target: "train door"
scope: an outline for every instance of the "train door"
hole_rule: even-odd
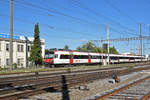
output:
[[[70,58],[70,64],[73,64],[73,55],[71,55]]]
[[[88,60],[88,64],[91,64],[91,56],[89,54]]]

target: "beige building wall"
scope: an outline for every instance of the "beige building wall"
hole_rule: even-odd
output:
[[[19,66],[20,68],[23,67],[25,68],[26,66],[26,60],[27,62],[26,55],[26,40],[24,39],[20,40],[14,40],[13,43],[13,63],[16,63],[18,68]],[[3,68],[7,68],[9,67],[8,63],[9,65],[9,50],[6,49],[7,44],[9,44],[9,40],[8,39],[4,39],[0,38],[0,67]],[[44,42],[45,42],[43,39],[41,44],[42,50],[42,56],[44,59],[45,51],[45,46]],[[32,39],[29,39],[28,44],[28,48],[29,46],[31,51],[31,46],[33,41],[33,37]],[[30,55],[30,51],[27,50],[28,54],[28,58]]]

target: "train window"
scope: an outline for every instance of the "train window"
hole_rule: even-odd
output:
[[[103,59],[106,59],[107,57],[108,56],[103,56]]]
[[[54,54],[48,53],[46,55],[45,53],[45,57],[46,59],[53,58]]]
[[[58,58],[58,54],[55,54],[55,58]]]
[[[118,57],[112,56],[109,58],[113,60],[118,60]]]
[[[74,55],[73,58],[76,59],[88,59],[88,55]]]
[[[74,55],[73,58],[76,59],[80,59],[80,55]]]
[[[100,56],[91,56],[91,59],[100,59],[102,57]]]
[[[119,57],[119,59],[122,59],[122,57]]]
[[[89,58],[88,55],[81,55],[81,59],[88,59]]]
[[[60,59],[70,59],[70,55],[62,55],[61,54]]]
[[[130,57],[130,60],[134,60],[134,57]]]

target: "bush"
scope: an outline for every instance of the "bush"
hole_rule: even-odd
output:
[[[17,70],[17,64],[15,62],[13,65],[15,70],[16,68]]]
[[[71,72],[71,68],[67,68],[67,72],[70,73]]]

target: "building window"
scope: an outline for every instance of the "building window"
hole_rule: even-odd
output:
[[[18,59],[17,61],[17,65],[20,66],[21,64],[21,59]]]
[[[21,45],[21,52],[24,52],[24,45]]]
[[[18,58],[17,61],[17,65],[19,66],[23,66],[24,60],[23,58]]]
[[[18,52],[24,52],[24,45],[22,45],[18,44],[17,47]]]
[[[1,50],[1,42],[0,44],[0,52]]]
[[[19,53],[20,51],[20,45],[17,45],[17,49]]]
[[[9,64],[9,59],[6,59],[6,66],[10,65]]]
[[[17,61],[17,65],[19,66],[23,66],[24,59],[22,58],[18,58]]]
[[[28,46],[28,50],[29,52],[31,48],[29,47],[31,46]]]
[[[6,51],[9,51],[9,44],[6,44]]]

